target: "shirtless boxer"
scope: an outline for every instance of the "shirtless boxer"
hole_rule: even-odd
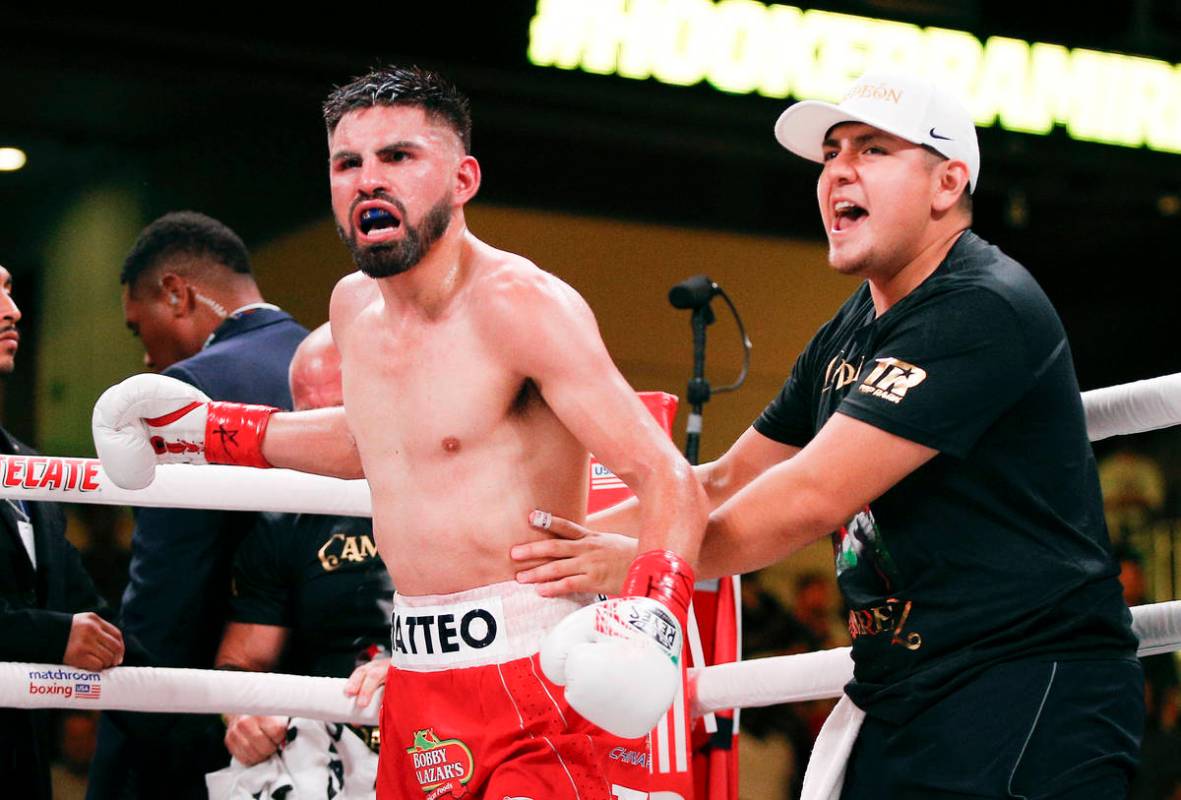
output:
[[[95,410],[96,445],[108,475],[121,486],[140,487],[150,482],[156,461],[276,466],[370,481],[377,545],[399,590],[394,617],[394,657],[382,717],[383,760],[378,785],[379,797],[606,798],[617,792],[607,752],[621,743],[582,719],[629,738],[645,735],[669,706],[679,675],[680,632],[693,582],[692,570],[706,514],[706,499],[694,475],[611,362],[587,304],[570,287],[520,257],[489,247],[466,230],[464,208],[480,187],[480,167],[471,154],[467,100],[442,78],[418,69],[393,68],[369,74],[333,92],[324,107],[329,139],[332,204],[338,228],[361,270],[341,280],[331,297],[330,320],[343,361],[344,409],[272,414],[273,409],[209,402],[191,387],[154,376],[136,376],[104,393]],[[547,600],[512,580],[518,568],[507,556],[510,546],[542,537],[528,522],[536,507],[581,520],[586,501],[588,449],[624,480],[639,498],[642,520],[639,551],[622,599],[584,608],[590,599]],[[643,785],[645,769],[633,769],[630,786]],[[542,679],[541,672],[566,688],[564,694]]]

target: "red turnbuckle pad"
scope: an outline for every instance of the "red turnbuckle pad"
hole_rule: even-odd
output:
[[[207,463],[226,464],[266,468],[272,466],[262,455],[261,446],[271,414],[279,409],[273,407],[226,402],[209,402],[206,426],[205,456]]]
[[[656,599],[675,613],[680,621],[684,622],[693,593],[695,581],[694,572],[689,562],[672,551],[664,550],[651,550],[637,556],[630,566],[621,597],[640,596]]]

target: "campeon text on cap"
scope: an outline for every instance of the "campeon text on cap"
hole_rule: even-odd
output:
[[[928,80],[908,75],[871,71],[861,76],[838,105],[817,101],[799,101],[783,111],[775,126],[776,139],[788,150],[806,159],[823,163],[822,145],[826,133],[835,125],[845,122],[862,122],[919,145],[927,146],[950,159],[965,162],[969,171],[969,191],[973,193],[977,186],[980,158],[975,126],[968,111],[956,97]]]

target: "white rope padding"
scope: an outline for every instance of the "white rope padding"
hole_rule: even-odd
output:
[[[344,480],[280,469],[262,470],[223,466],[160,465],[153,484],[141,490],[122,490],[108,479],[98,459],[9,455],[0,455],[0,496],[15,499],[155,507],[287,512],[353,516],[371,516],[371,500],[366,480]],[[1087,392],[1082,395],[1087,415],[1088,436],[1094,441],[1116,435],[1136,433],[1181,424],[1181,373]]]
[[[1088,434],[1091,441],[1097,441],[1114,436],[1145,432],[1181,424],[1181,372],[1155,378],[1084,392],[1082,396],[1086,414]]]
[[[699,671],[693,707],[694,714],[731,708],[774,705],[790,702],[837,698],[854,675],[850,647],[844,647],[797,655],[772,657],[709,667]],[[1139,640],[1138,655],[1145,656],[1181,650],[1181,600],[1132,607],[1132,630]]]
[[[116,667],[96,673],[69,666],[0,661],[0,707],[98,709],[154,712],[240,714],[290,716],[376,726],[380,707],[380,691],[365,709],[357,709],[353,699],[344,695],[345,679],[266,673],[172,668]]]
[[[119,667],[95,674],[56,665],[0,662],[0,707],[39,708],[67,707],[196,713],[278,714],[364,724],[376,723],[378,702],[361,711],[343,693],[344,680],[275,674],[180,669]],[[153,484],[142,490],[123,490],[112,484],[96,459],[38,456],[0,455],[0,497],[96,504],[371,516],[371,499],[365,480],[348,481],[285,470],[258,470],[219,466],[159,465]],[[832,650],[721,665],[693,671],[696,682],[693,713],[700,715],[724,709],[837,697],[853,675],[849,647]],[[1181,373],[1083,393],[1088,433],[1092,441],[1181,424]],[[1133,608],[1133,627],[1140,641],[1140,656],[1181,650],[1181,600]]]
[[[97,674],[59,665],[0,662],[0,707],[108,709],[187,713],[222,713],[293,716],[369,725],[377,724],[380,694],[362,711],[343,692],[345,680],[280,674],[165,668],[116,667]],[[692,710],[695,717],[730,708],[751,707],[839,697],[854,672],[849,647],[802,654],[758,659],[691,670],[696,688]],[[1133,630],[1141,642],[1137,653],[1142,656],[1181,650],[1181,600],[1133,607]]]
[[[1137,654],[1142,657],[1177,651],[1181,649],[1181,601],[1170,601],[1132,607],[1132,630],[1139,641]]]
[[[844,687],[853,677],[853,663],[849,646],[800,654],[761,658],[718,665],[691,671],[696,681],[692,709],[694,715],[727,709],[757,707],[840,697]]]
[[[142,490],[127,490],[118,487],[107,477],[98,459],[0,454],[0,496],[22,500],[152,507],[308,513],[342,516],[371,516],[371,501],[368,483],[364,480],[345,480],[282,469],[255,469],[217,465],[158,465],[153,483]]]

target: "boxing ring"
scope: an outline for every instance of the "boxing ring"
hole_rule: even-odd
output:
[[[366,709],[359,709],[343,693],[345,680],[282,674],[169,668],[117,667],[96,673],[65,666],[2,661],[0,665],[0,707],[41,708],[109,709],[150,712],[213,713],[289,716],[376,726],[380,704],[376,698]],[[763,658],[691,670],[693,716],[739,707],[756,707],[839,697],[854,673],[849,646],[804,654]],[[1139,656],[1152,655],[1181,649],[1181,600],[1140,606],[1133,609],[1133,629],[1139,639]]]
[[[118,667],[96,673],[58,665],[0,662],[0,706],[31,709],[68,708],[296,716],[327,721],[371,725],[377,723],[379,701],[359,710],[343,692],[345,680],[280,674],[161,668]],[[0,497],[75,503],[313,513],[358,516],[370,516],[370,497],[364,480],[348,481],[280,470],[245,470],[239,467],[170,465],[159,466],[154,484],[142,490],[122,490],[109,481],[96,459],[0,455]],[[691,704],[695,716],[721,710],[839,697],[853,673],[849,647],[804,654],[765,658],[691,670]],[[1181,373],[1083,393],[1088,430],[1091,441],[1181,425]],[[1132,613],[1141,656],[1181,650],[1181,600],[1135,607]]]

